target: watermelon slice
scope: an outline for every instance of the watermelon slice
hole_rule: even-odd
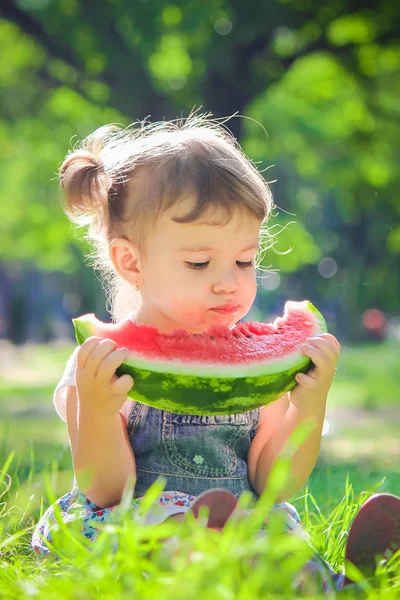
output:
[[[232,329],[222,326],[212,326],[206,333],[192,334],[180,329],[167,334],[159,333],[155,327],[135,324],[130,318],[116,324],[100,322],[93,314],[87,314],[73,320],[77,342],[81,344],[89,337],[94,336],[113,340],[118,347],[127,347],[131,354],[116,372],[118,376],[127,373],[134,377],[134,385],[128,395],[132,399],[155,408],[182,414],[207,415],[227,415],[245,412],[267,404],[277,399],[296,385],[295,376],[298,372],[307,372],[312,361],[301,353],[301,346],[307,338],[327,331],[325,320],[318,310],[308,301],[299,302],[289,301],[285,304],[284,316],[276,318],[273,323],[239,322]]]

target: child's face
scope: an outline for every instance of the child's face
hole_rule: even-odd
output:
[[[200,221],[184,224],[174,222],[170,217],[187,214],[190,200],[164,213],[160,218],[155,232],[148,244],[146,260],[141,269],[140,286],[142,305],[135,319],[138,324],[152,324],[165,333],[181,328],[194,333],[205,332],[211,325],[223,325],[231,327],[249,311],[256,295],[256,281],[254,261],[259,241],[260,220],[237,210],[228,224],[221,226],[208,225]],[[213,310],[229,303],[233,309],[224,312]],[[209,249],[193,250],[206,245]]]

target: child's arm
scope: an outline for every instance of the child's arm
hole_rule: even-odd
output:
[[[266,486],[271,469],[289,437],[301,422],[308,420],[314,423],[314,428],[307,438],[294,454],[292,459],[290,475],[285,486],[280,492],[276,501],[281,502],[287,500],[305,484],[315,465],[319,451],[326,404],[326,398],[314,412],[305,412],[295,406],[290,404],[275,432],[265,443],[258,458],[253,486],[259,496],[261,495]]]
[[[66,415],[75,475],[80,489],[89,499],[97,505],[104,508],[116,505],[120,502],[123,490],[128,477],[133,476],[136,480],[136,468],[134,455],[129,441],[123,417],[118,412],[110,417],[102,415],[99,411],[81,413],[78,408],[78,400],[75,386],[69,386],[67,390],[66,405]],[[93,474],[93,479],[90,484],[90,470]]]
[[[285,397],[289,404],[286,412],[280,412],[280,425],[276,427],[271,435],[266,436],[261,443],[259,436],[262,432],[262,427],[252,444],[258,439],[258,445],[263,444],[253,471],[254,475],[251,483],[260,496],[267,483],[269,474],[277,458],[284,450],[289,437],[299,425],[305,421],[309,421],[312,425],[312,430],[294,454],[292,459],[289,477],[285,487],[280,492],[277,502],[287,500],[303,486],[314,468],[319,452],[326,407],[328,392],[332,382],[340,349],[340,344],[332,334],[323,334],[308,340],[302,349],[303,353],[312,359],[314,366],[307,374],[299,374],[296,378],[299,384]],[[276,413],[275,417],[279,415],[275,409],[270,409]]]

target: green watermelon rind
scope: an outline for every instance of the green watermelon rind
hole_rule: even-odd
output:
[[[125,363],[117,370],[117,375],[130,374],[134,379],[135,383],[128,396],[134,400],[161,410],[166,410],[176,413],[214,416],[219,415],[227,415],[246,412],[273,402],[296,385],[295,376],[298,372],[306,372],[311,364],[310,359],[305,358],[302,363],[283,373],[269,374],[263,376],[235,378],[221,378],[197,377],[154,372],[142,369],[134,368]]]
[[[130,374],[134,379],[134,385],[128,394],[131,399],[160,410],[165,410],[180,414],[206,415],[210,416],[242,413],[267,405],[276,400],[296,386],[295,375],[300,372],[306,373],[311,363],[310,359],[301,354],[300,349],[280,359],[241,365],[189,364],[177,363],[170,361],[147,361],[139,356],[134,356],[126,360],[116,371],[117,375]],[[316,324],[314,336],[327,331],[325,320],[319,311],[308,301],[302,302],[286,302],[285,313],[293,305],[312,316]],[[73,320],[77,342],[81,344],[89,337],[95,335],[95,324],[97,320],[94,315],[86,315],[86,319],[79,318]]]

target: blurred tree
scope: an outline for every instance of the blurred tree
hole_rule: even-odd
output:
[[[84,249],[61,211],[57,194],[56,172],[68,146],[105,122],[127,123],[150,116],[154,120],[187,115],[193,107],[202,106],[217,117],[240,113],[257,120],[231,119],[227,126],[243,141],[247,152],[264,169],[273,161],[278,165],[264,174],[279,181],[272,186],[277,204],[288,217],[277,214],[270,225],[296,221],[277,237],[276,250],[295,249],[283,255],[268,252],[264,264],[281,269],[281,274],[299,272],[311,299],[325,293],[346,305],[347,319],[370,305],[391,312],[398,310],[400,236],[397,162],[399,157],[400,42],[398,29],[400,6],[396,0],[366,1],[361,8],[350,0],[278,0],[262,1],[216,0],[137,1],[119,0],[3,0],[0,6],[0,93],[2,101],[0,120],[0,201],[5,208],[0,225],[0,255],[3,260],[32,261],[42,269],[80,270],[81,261],[70,245]]]

